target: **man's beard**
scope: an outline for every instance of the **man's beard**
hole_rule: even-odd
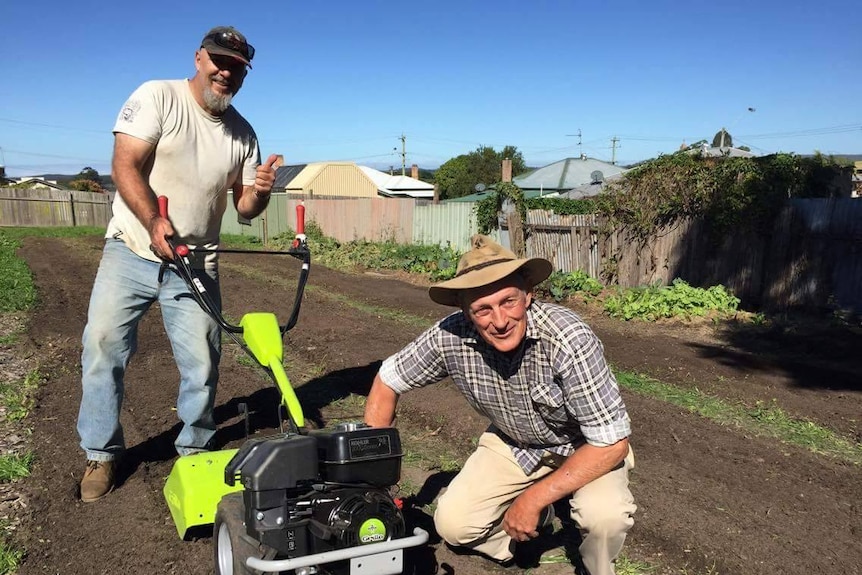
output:
[[[219,94],[213,91],[211,86],[207,85],[204,89],[203,94],[204,101],[209,111],[215,115],[219,115],[225,112],[231,104],[233,93]],[[217,75],[210,77],[211,81],[218,81],[219,79]]]

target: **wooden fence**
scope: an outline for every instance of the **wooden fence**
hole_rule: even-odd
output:
[[[83,226],[106,227],[111,216],[110,197],[106,194],[78,191],[68,191],[49,189],[28,189],[0,188],[0,226],[38,227],[63,226]]]
[[[706,222],[688,221],[665,230],[646,245],[639,245],[621,232],[602,234],[595,215],[563,216],[540,210],[528,211],[527,256],[548,258],[561,271],[582,270],[595,278],[612,279],[624,288],[655,283],[666,285],[678,277],[699,288],[722,284],[749,306],[769,310],[837,307],[862,315],[862,200],[853,198],[789,200],[768,234],[734,232],[717,245],[711,240]],[[472,203],[425,204],[408,199],[305,199],[306,219],[317,223],[325,234],[341,241],[360,239],[448,245],[461,252],[469,248],[469,237],[477,231]],[[110,216],[109,198],[103,194],[73,191],[0,189],[0,226],[86,226],[106,227]],[[270,238],[295,228],[295,206],[302,200],[275,193],[266,212],[249,226],[240,225],[231,200],[223,221],[222,232]],[[509,244],[506,227],[492,234],[499,241]]]
[[[561,216],[533,209],[528,214],[527,254],[531,257],[544,257],[552,261],[559,271],[581,270],[596,278],[611,279],[625,288],[653,284],[667,285],[678,277],[697,287],[724,285],[748,306],[767,310],[839,308],[854,314],[862,314],[862,200],[850,198],[789,200],[769,233],[759,233],[735,231],[717,244],[711,239],[706,221],[688,221],[664,230],[645,246],[633,241],[622,232],[601,235],[596,216]]]

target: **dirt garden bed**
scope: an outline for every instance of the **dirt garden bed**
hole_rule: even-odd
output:
[[[80,393],[80,337],[102,241],[97,239],[30,239],[21,250],[35,277],[42,300],[30,322],[26,349],[38,359],[45,379],[30,417],[36,461],[26,488],[28,507],[17,536],[27,552],[20,574],[165,573],[201,574],[212,573],[211,540],[179,541],[160,491],[176,457],[171,444],[179,428],[174,410],[177,375],[157,309],[147,315],[140,328],[139,351],[128,371],[123,420],[129,449],[118,489],[97,504],[82,505],[75,492],[84,465],[75,429]],[[862,555],[858,537],[862,536],[862,471],[858,466],[720,425],[663,402],[624,391],[633,424],[637,467],[631,478],[639,510],[625,552],[628,557],[660,564],[662,572],[696,574],[859,573]],[[861,336],[851,329],[806,331],[797,326],[768,330],[749,326],[621,323],[576,306],[598,333],[614,366],[748,405],[773,402],[794,417],[806,418],[859,441],[862,436]],[[299,322],[287,339],[287,369],[312,424],[322,426],[340,418],[361,417],[361,403],[352,399],[366,392],[378,363],[449,310],[430,302],[423,287],[375,274],[349,275],[314,266]],[[404,396],[399,420],[407,447],[426,455],[405,463],[403,489],[414,493],[410,521],[429,528],[432,502],[452,474],[451,453],[467,453],[485,424],[446,382]],[[222,276],[226,313],[234,319],[251,310],[272,311],[285,318],[293,300],[285,265],[267,258],[229,255],[223,259]],[[235,357],[237,349],[226,347],[217,406],[220,446],[235,446],[242,442],[243,426],[236,414],[239,401],[250,404],[256,433],[274,432],[275,390]],[[418,573],[472,575],[496,571],[483,559],[451,553],[433,534],[429,547],[411,555]],[[506,573],[572,573],[571,565],[530,565],[528,560]],[[566,529],[541,544],[539,551],[562,544]]]

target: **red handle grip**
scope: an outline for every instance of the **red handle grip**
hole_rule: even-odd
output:
[[[297,225],[296,234],[304,234],[305,210],[304,205],[301,203],[296,206]]]
[[[163,218],[168,219],[168,198],[165,196],[158,196],[157,201],[158,199],[159,215]],[[184,257],[188,255],[190,251],[188,247],[184,244],[180,244],[175,246],[174,250],[178,256]],[[174,244],[172,244],[169,239],[169,244],[173,247]]]

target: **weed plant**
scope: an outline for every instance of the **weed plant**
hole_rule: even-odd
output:
[[[456,266],[460,254],[449,246],[408,244],[400,244],[394,241],[374,242],[363,240],[354,240],[347,242],[340,242],[323,234],[316,222],[312,221],[306,224],[306,236],[315,261],[325,266],[340,269],[359,267],[367,269],[390,270],[398,270],[422,275],[433,281],[440,281],[454,277]],[[295,236],[289,231],[273,239],[273,243],[283,249],[288,248]]]
[[[31,273],[25,262],[16,256],[16,250],[20,247],[21,243],[19,239],[10,236],[0,229],[0,270],[4,270],[0,277],[0,312],[22,311],[31,308],[36,300],[36,293]]]
[[[551,275],[539,288],[547,291],[555,301],[562,301],[574,295],[578,295],[583,297],[588,301],[600,295],[605,287],[598,280],[581,270],[570,272],[555,271]]]
[[[29,476],[33,460],[33,453],[27,453],[22,455],[12,454],[0,456],[0,483],[7,483],[17,479]]]

